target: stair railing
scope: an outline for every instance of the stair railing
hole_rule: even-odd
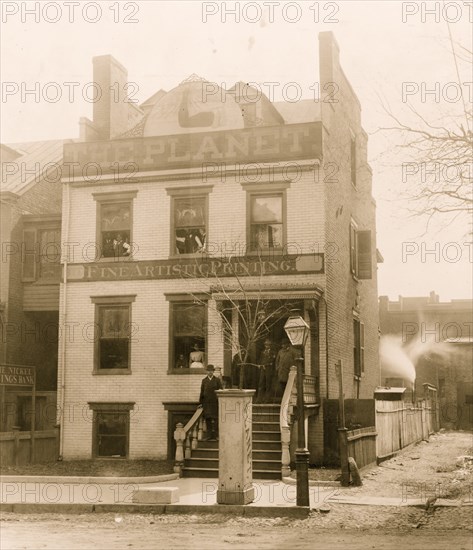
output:
[[[205,430],[205,425],[203,415],[203,410],[200,406],[196,410],[191,419],[187,422],[185,426],[181,423],[177,423],[174,433],[174,438],[176,442],[176,446],[174,472],[181,475],[184,464],[184,460],[191,457],[192,450],[196,448],[199,441],[203,439],[203,434]]]
[[[290,474],[290,450],[291,428],[293,421],[293,411],[296,403],[297,391],[296,383],[297,373],[297,366],[291,366],[288,379],[281,403],[280,416],[281,442],[282,451],[281,460],[281,467],[282,477],[288,477]]]

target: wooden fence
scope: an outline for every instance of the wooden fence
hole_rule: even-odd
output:
[[[10,432],[0,432],[0,462],[2,466],[21,466],[31,463],[31,433],[15,430]],[[59,434],[57,428],[52,430],[36,431],[34,437],[35,448],[34,453],[34,463],[55,462],[58,457],[58,450]]]
[[[384,401],[376,400],[376,429],[378,434],[377,441],[377,456],[379,461],[388,458],[401,449],[413,443],[423,440],[427,440],[430,434],[434,433],[436,429],[436,420],[437,412],[435,407],[426,401],[422,401],[415,405],[398,401]]]
[[[376,462],[377,458],[376,453],[376,446],[377,432],[375,426],[346,431],[347,435],[348,456],[353,458],[360,469]]]

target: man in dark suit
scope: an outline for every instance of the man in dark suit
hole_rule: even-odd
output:
[[[215,369],[213,365],[209,364],[206,369],[208,374],[202,381],[199,401],[201,406],[203,407],[203,414],[206,421],[207,429],[207,440],[218,440],[218,399],[215,390],[222,390],[222,384],[220,379],[214,376]]]

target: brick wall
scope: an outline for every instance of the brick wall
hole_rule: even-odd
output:
[[[340,66],[338,47],[331,32],[320,33],[320,75],[321,89],[334,90],[333,98],[337,102],[322,101],[322,118],[325,130],[323,146],[324,179],[326,219],[326,238],[336,252],[332,261],[326,261],[329,349],[328,395],[331,399],[338,395],[338,379],[333,365],[341,358],[344,366],[344,390],[346,398],[371,398],[375,387],[379,384],[377,283],[376,274],[376,247],[375,204],[371,194],[371,170],[367,161],[367,137],[361,126],[361,106]],[[357,223],[359,230],[371,230],[372,280],[358,280],[350,273],[349,230],[351,218]],[[365,325],[365,359],[364,374],[359,384],[359,394],[354,376],[353,341],[353,309],[358,310],[360,319]],[[357,177],[356,188],[351,184],[350,149],[352,133],[356,136],[357,146]]]

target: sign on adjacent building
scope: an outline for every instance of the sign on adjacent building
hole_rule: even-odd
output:
[[[2,365],[0,366],[0,385],[9,386],[34,386],[36,376],[35,367],[31,366]]]

